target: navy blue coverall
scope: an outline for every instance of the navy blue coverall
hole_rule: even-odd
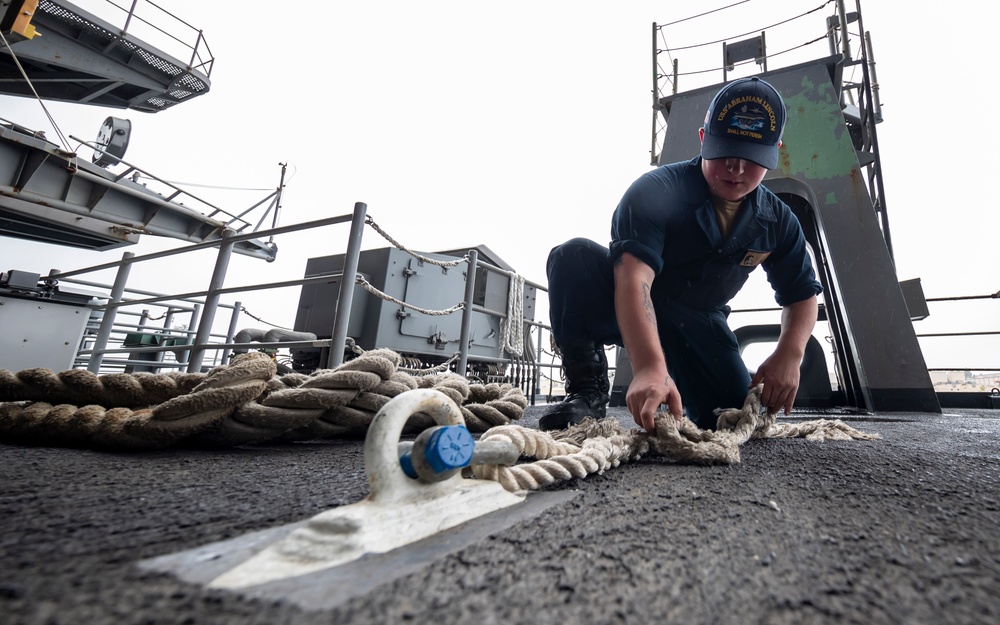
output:
[[[588,239],[575,238],[552,249],[547,261],[551,324],[557,346],[592,340],[603,345],[623,345],[614,310],[613,264],[624,253],[630,253],[653,269],[656,275],[651,290],[660,339],[670,374],[679,390],[689,417],[702,428],[715,428],[714,408],[742,407],[751,377],[739,352],[738,342],[727,322],[729,301],[738,293],[755,267],[762,265],[781,307],[821,294],[800,224],[788,206],[762,185],[746,197],[728,236],[723,240],[699,157],[690,161],[661,166],[641,176],[627,190],[613,215],[610,250]]]

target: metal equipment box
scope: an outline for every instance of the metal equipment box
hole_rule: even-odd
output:
[[[21,295],[0,293],[0,369],[16,372],[31,368],[45,368],[58,372],[73,368],[74,361],[91,313],[85,301],[65,301]]]
[[[347,333],[362,349],[389,348],[401,354],[418,358],[425,363],[442,362],[458,352],[461,332],[462,310],[446,315],[427,315],[374,295],[356,285]],[[360,252],[358,271],[376,289],[395,299],[426,310],[444,310],[464,301],[467,267],[465,263],[448,268],[422,262],[410,254],[392,247]],[[329,283],[303,285],[294,326],[295,331],[310,332],[321,338],[331,338],[345,256],[341,254],[308,259],[304,277],[330,276]],[[481,262],[476,271],[474,305],[501,314],[506,314],[510,280],[504,263],[492,257],[488,249],[479,247]],[[500,317],[477,309],[472,313],[469,358],[503,358],[499,344]],[[526,284],[523,290],[523,318],[533,321],[537,294],[535,288]],[[457,255],[450,253],[420,253],[425,257],[443,261],[454,261]],[[298,350],[297,359],[306,355],[307,350]]]

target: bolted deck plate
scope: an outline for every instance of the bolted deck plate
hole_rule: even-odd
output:
[[[238,588],[241,595],[254,598],[289,601],[306,610],[328,610],[356,596],[364,595],[393,580],[419,571],[436,561],[538,516],[551,507],[564,504],[577,496],[580,492],[564,490],[529,493],[522,503],[474,519],[423,539],[384,553],[370,553],[348,563]],[[253,558],[306,525],[308,520],[250,534],[186,551],[141,561],[137,564],[142,570],[169,573],[186,582],[208,586],[221,576]]]

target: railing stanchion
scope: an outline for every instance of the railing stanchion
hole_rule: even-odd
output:
[[[242,302],[236,301],[233,310],[225,341],[227,344],[232,343],[237,330],[239,317],[242,310]],[[229,356],[232,350],[227,347],[222,353],[218,364],[227,364]]]
[[[535,363],[533,378],[533,384],[532,395],[530,399],[530,405],[535,406],[536,396],[540,387],[541,379],[540,380],[543,350],[542,352],[542,340],[543,328],[538,326],[537,347],[535,358]]]
[[[468,359],[473,309],[473,300],[475,292],[475,284],[478,261],[478,251],[473,249],[468,251],[468,264],[466,278],[465,296],[461,324],[459,359],[457,365],[457,373],[462,376],[467,376]]]
[[[131,252],[124,252],[110,294],[108,304],[105,308],[94,346],[94,353],[90,360],[88,370],[93,373],[99,373],[108,341],[112,332],[117,310],[117,304],[122,301],[123,296],[131,268],[131,259],[136,255]]]
[[[338,298],[334,308],[334,324],[328,362],[328,368],[332,369],[342,364],[344,355],[353,297],[360,254],[360,250],[367,209],[367,204],[360,202],[355,204]]]
[[[205,347],[209,342],[220,298],[218,291],[224,287],[225,279],[235,243],[230,239],[234,234],[233,230],[227,229],[223,231],[216,262],[204,302],[204,306],[189,358],[187,370],[190,374],[200,372],[204,358]]]
[[[192,343],[192,336],[196,334],[199,327],[199,321],[201,317],[201,312],[203,307],[201,303],[193,304],[189,323],[187,329],[182,331],[183,335],[183,341],[181,349],[175,352],[177,363],[187,364],[189,362],[191,351],[189,347]]]

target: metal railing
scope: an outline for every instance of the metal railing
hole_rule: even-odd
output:
[[[936,332],[916,333],[917,338],[950,338],[984,336],[1000,336],[1000,330],[984,330],[980,331]],[[944,303],[967,302],[977,300],[993,300],[1000,301],[1000,291],[991,294],[981,295],[926,298],[927,303]],[[994,384],[1000,377],[1000,365],[991,367],[929,367],[928,371],[949,372],[997,372],[998,375],[994,378]],[[986,386],[993,386],[992,383]]]
[[[185,51],[189,69],[201,72],[210,78],[214,64],[214,58],[201,30],[190,24],[151,1],[133,0],[119,3],[112,0],[104,0],[104,5],[94,5],[94,10],[109,18],[112,23],[118,24],[121,19],[120,36],[125,36],[131,33],[146,39],[158,40],[166,52],[170,52],[175,49]],[[178,26],[183,26],[187,31],[187,36],[183,37],[172,34]]]
[[[107,289],[106,303],[96,307],[77,356],[76,365],[96,373],[112,369],[169,368],[198,372],[218,364],[225,364],[234,350],[326,349],[325,368],[334,368],[342,364],[350,343],[348,327],[355,288],[364,279],[358,271],[363,231],[367,221],[367,205],[358,202],[352,213],[248,234],[227,231],[222,239],[139,256],[126,252],[120,261],[64,272],[54,272],[44,279]],[[251,237],[267,237],[351,222],[343,271],[284,281],[226,287],[225,282],[234,244]],[[240,301],[230,304],[221,302],[223,297],[248,292],[327,283],[340,278],[331,338],[244,343],[233,341],[243,307]],[[127,284],[133,265],[210,248],[218,249],[209,285],[202,290],[169,295],[129,288]],[[552,327],[531,319],[520,319],[526,354],[522,356],[506,352],[502,345],[495,357],[476,355],[475,361],[492,363],[507,371],[535,402],[545,369],[551,382],[560,366],[553,355],[551,362],[544,362],[543,334]],[[462,313],[461,333],[454,371],[463,376],[469,375],[470,325],[473,312],[507,320],[511,312],[474,304],[476,270],[504,275],[513,280],[516,274],[480,260],[477,250],[469,250],[463,261],[468,264],[464,300],[453,308]],[[76,277],[80,275],[113,269],[117,271],[113,285],[103,285]],[[1000,335],[1000,330],[917,334],[919,338]],[[156,344],[126,345],[130,335],[153,333],[158,340]],[[226,331],[213,331],[220,308],[231,311]],[[990,295],[926,299],[931,302],[977,299],[1000,299],[1000,292]],[[732,313],[778,312],[778,307],[735,309]],[[187,327],[173,328],[173,321],[181,315],[189,319]],[[546,293],[547,286],[525,280],[524,284]],[[955,368],[928,368],[932,371],[961,371]],[[153,328],[151,322],[164,319],[162,327]],[[986,367],[974,371],[1000,371]],[[342,279],[354,275],[356,280]]]
[[[197,300],[167,300],[157,301],[138,310],[129,309],[135,301],[130,295],[144,296],[169,297],[162,294],[125,287],[122,299],[108,333],[108,341],[122,344],[126,358],[102,359],[102,366],[124,367],[126,373],[154,368],[168,368],[178,369],[187,367],[187,350],[176,346],[189,344],[199,320],[203,303]],[[102,308],[97,308],[88,321],[74,363],[75,367],[86,368],[103,320]],[[105,284],[56,275],[61,282],[108,291],[111,287]],[[143,345],[133,351],[128,346],[131,341],[140,340],[143,336],[156,338],[156,345]],[[186,315],[189,321],[184,328],[174,327],[174,318]],[[241,304],[237,301],[235,305],[222,305],[233,309],[233,319],[237,318]],[[136,323],[130,323],[120,321],[120,317],[139,317]],[[151,322],[163,319],[162,327],[154,327]],[[161,315],[154,315],[150,308],[162,309]],[[174,355],[174,360],[164,360],[165,356]],[[212,334],[217,339],[222,335]]]
[[[237,234],[228,229],[221,239],[139,256],[125,251],[121,260],[66,272],[56,272],[43,279],[94,285],[74,278],[78,276],[108,270],[115,270],[116,274],[105,303],[96,307],[99,317],[95,332],[88,333],[77,355],[78,360],[87,360],[87,370],[97,373],[103,371],[105,355],[168,352],[174,352],[188,357],[178,356],[178,361],[189,373],[202,371],[207,353],[215,351],[226,357],[234,347],[271,348],[302,346],[329,346],[330,340],[242,344],[232,343],[239,314],[243,308],[239,302],[229,305],[219,302],[223,295],[301,285],[319,281],[327,282],[331,276],[284,281],[226,288],[224,284],[234,245],[243,240],[307,230],[348,222],[360,213],[362,221],[367,206],[357,203],[353,213],[247,234]],[[131,269],[137,264],[212,248],[219,248],[207,289],[171,295],[126,289]],[[137,307],[152,306],[164,308],[168,317],[163,333],[180,341],[168,345],[132,347],[108,347],[113,334],[120,336],[124,329],[138,329],[142,324],[122,324],[117,321],[118,315],[134,315]],[[223,334],[212,332],[218,308],[232,308],[228,332]],[[191,312],[191,322],[186,330],[170,328],[171,317],[179,312]],[[360,227],[352,224],[351,241],[357,241],[354,251],[358,252],[361,236]],[[115,360],[108,365],[137,364],[144,361]],[[126,292],[143,295],[138,298],[125,298]],[[212,338],[225,338],[224,343],[212,343]],[[334,334],[336,340],[340,320]],[[225,360],[214,357],[213,362]],[[342,323],[346,329],[346,317]]]
[[[976,367],[960,366],[927,366],[927,372],[963,372],[967,374],[982,373],[997,373],[992,382],[980,385],[988,389],[994,386],[1000,378],[1000,365],[995,366]],[[1000,336],[1000,330],[968,330],[966,331],[934,332],[916,332],[915,336],[919,339],[930,339],[945,338],[949,339],[990,336]],[[989,300],[1000,301],[1000,291],[991,294],[938,297],[923,299],[927,303],[956,303]],[[761,308],[754,308],[732,309],[731,314],[764,313],[780,313],[781,307],[763,307]]]
[[[363,279],[358,269],[368,205],[358,202],[348,214],[246,234],[227,230],[221,239],[138,256],[126,251],[121,260],[69,271],[54,271],[42,280],[102,289],[75,359],[75,366],[95,372],[173,369],[200,372],[211,366],[226,363],[233,350],[326,349],[325,369],[340,366],[353,340],[347,336],[355,288]],[[234,246],[243,239],[270,237],[350,222],[343,271],[290,280],[229,287],[225,283]],[[223,303],[221,298],[248,292],[328,283],[341,277],[330,338],[243,343],[234,341],[240,316],[244,309],[241,302]],[[134,266],[212,248],[218,249],[207,288],[170,295],[127,287]],[[534,402],[543,369],[559,369],[559,364],[542,362],[543,331],[552,332],[547,324],[529,319],[519,319],[526,349],[524,355],[507,354],[501,345],[496,357],[475,356],[475,361],[489,362],[508,370]],[[474,312],[507,319],[511,313],[474,304],[476,269],[516,278],[516,274],[480,261],[477,250],[470,250],[463,260],[468,264],[464,301],[453,307],[462,314],[460,344],[454,371],[468,376],[471,318]],[[114,281],[110,285],[83,279],[83,275],[114,270]],[[213,331],[220,308],[231,311],[225,331]],[[178,316],[187,316],[187,327],[172,327]],[[547,286],[525,280],[525,284],[547,293]],[[162,327],[154,327],[151,322],[162,320]],[[531,353],[532,341],[537,343],[537,352]]]

